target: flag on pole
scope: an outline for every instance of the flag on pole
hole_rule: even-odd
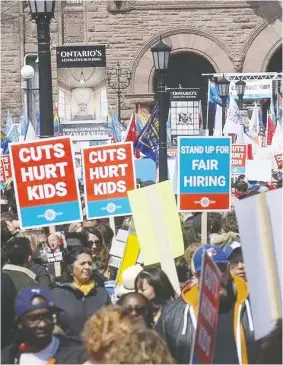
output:
[[[20,128],[20,132],[21,136],[25,138],[27,132],[28,126],[29,123],[27,118],[26,117],[26,109],[24,105],[21,109],[19,119]]]
[[[20,136],[19,130],[17,125],[15,124],[14,123],[10,131],[7,136],[7,140],[8,139],[12,142],[19,142]]]
[[[235,141],[232,143],[243,143],[243,140],[244,126],[242,122],[242,118],[237,104],[234,98],[230,98],[230,102],[227,114],[227,118],[224,126],[223,133],[225,135],[231,135],[235,137]]]
[[[271,114],[268,115],[267,126],[266,139],[267,145],[271,145],[272,144],[272,140],[275,133],[276,127],[272,119]]]
[[[37,137],[33,124],[29,121],[26,135],[25,136],[25,140],[28,141],[32,141],[37,139]]]
[[[126,129],[124,125],[118,120],[118,118],[115,113],[111,110],[109,110],[109,112],[111,120],[113,135],[114,142],[121,142],[122,140],[122,134]]]
[[[132,113],[130,122],[129,123],[128,127],[125,134],[125,141],[128,142],[132,142],[134,143],[136,141],[138,136],[135,118],[135,113]],[[135,154],[136,158],[140,158],[140,154],[139,150],[135,149]]]
[[[14,124],[10,113],[8,109],[7,114],[7,116],[5,126],[4,133],[7,137],[12,128]]]
[[[147,109],[143,108],[139,105],[138,107],[138,111],[136,116],[136,120],[137,128],[138,133],[140,133],[143,128],[147,122],[150,117],[150,114]]]
[[[215,120],[214,126],[214,130],[213,135],[216,136],[222,136],[222,109],[217,103],[216,107]]]
[[[58,109],[56,106],[54,114],[54,136],[60,136],[60,132],[59,125],[60,121],[58,113]]]
[[[154,107],[153,111],[148,121],[142,130],[133,146],[146,156],[150,158],[156,162],[158,162],[159,139],[158,131],[159,129],[159,106],[158,101]]]
[[[209,94],[209,103],[218,104],[218,105],[222,105],[222,100],[220,96],[219,85],[212,81],[210,81]]]
[[[259,115],[257,103],[255,101],[254,106],[252,116],[249,123],[249,134],[252,136],[250,137],[255,137],[259,135],[260,127]]]

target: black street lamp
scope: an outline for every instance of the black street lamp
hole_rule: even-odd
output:
[[[115,69],[111,69],[107,71],[107,77],[108,85],[109,87],[117,92],[118,104],[118,119],[122,124],[121,117],[121,100],[122,90],[126,89],[129,86],[131,78],[131,74],[130,70],[126,69],[127,70],[122,70],[120,66],[120,65],[119,61]],[[115,75],[117,79],[116,83],[112,81]]]
[[[54,134],[53,107],[52,92],[52,80],[51,63],[50,40],[50,21],[54,16],[55,0],[30,0],[29,5],[32,19],[36,20],[37,28],[38,54],[39,78],[39,89],[40,121],[40,138],[52,137]]]
[[[162,41],[161,37],[159,43],[152,47],[151,50],[153,57],[154,65],[156,70],[157,76],[157,86],[156,91],[159,104],[159,183],[168,179],[167,152],[167,137],[166,120],[165,103],[166,83],[166,79],[168,67],[171,48]]]
[[[230,82],[226,79],[224,78],[224,74],[223,77],[218,81],[219,89],[219,93],[222,100],[222,133],[224,128],[225,122],[225,114],[226,102],[227,98],[229,95],[229,90]]]
[[[239,108],[242,108],[243,101],[243,97],[245,92],[246,85],[245,81],[241,80],[238,80],[235,84],[236,89],[239,101]]]

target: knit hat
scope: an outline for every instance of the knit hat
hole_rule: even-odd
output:
[[[197,249],[194,254],[192,259],[192,263],[191,265],[193,274],[194,273],[199,272],[201,271],[203,254],[206,252],[214,262],[216,264],[228,264],[228,259],[226,254],[223,250],[222,248],[208,244],[204,246]]]
[[[133,265],[135,266],[131,266],[124,270],[122,274],[122,284],[119,288],[117,293],[116,294],[117,296],[121,296],[128,293],[135,291],[135,281],[138,275],[143,269],[140,265]]]

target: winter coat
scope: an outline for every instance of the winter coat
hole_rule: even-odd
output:
[[[80,338],[84,325],[88,318],[98,311],[102,307],[105,305],[111,304],[110,297],[104,288],[97,286],[85,296],[81,291],[70,283],[56,283],[55,287],[52,291],[53,298],[55,306],[60,310],[57,316],[57,323],[64,331],[66,335],[73,337]]]
[[[164,307],[162,314],[155,328],[164,339],[167,344],[172,355],[179,364],[189,364],[192,347],[193,339],[197,323],[198,298],[199,294],[198,285],[183,289],[181,296]],[[250,306],[248,299],[248,291],[246,282],[242,279],[237,277],[233,277],[233,287],[236,294],[236,300],[234,308],[234,332],[238,356],[240,364],[255,363],[255,350],[254,331]]]
[[[1,275],[1,335],[2,333],[1,340],[1,350],[12,343],[14,329],[16,328],[14,320],[15,316],[14,312],[14,308],[15,300],[17,293],[16,287],[15,287],[11,278],[7,274],[2,272]]]
[[[82,364],[86,359],[83,348],[79,342],[73,339],[62,336],[58,336],[60,342],[59,347],[54,357],[55,361],[55,364]],[[1,364],[12,364],[19,363],[19,359],[21,354],[19,350],[19,343],[17,343],[9,346],[2,350],[1,355]]]
[[[43,264],[39,264],[32,262],[32,263],[29,267],[29,268],[36,276],[35,280],[38,282],[39,286],[45,289],[50,290],[53,288],[53,285],[49,274],[47,269]]]
[[[21,291],[24,287],[38,286],[38,282],[34,279],[36,279],[36,275],[30,270],[24,267],[16,265],[9,264],[5,264],[2,271],[8,275],[12,279],[13,283],[16,288],[17,292]]]

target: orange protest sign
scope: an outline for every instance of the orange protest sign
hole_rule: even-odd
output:
[[[133,144],[129,142],[91,147],[83,149],[83,166],[85,186],[85,191],[87,218],[89,219],[131,214],[131,210],[127,195],[127,191],[135,189],[136,185],[135,173],[133,159]]]
[[[9,145],[11,160],[11,164],[15,187],[17,205],[19,213],[21,228],[31,228],[41,226],[49,226],[52,224],[60,224],[73,222],[82,220],[81,206],[72,153],[71,141],[69,137],[60,137],[21,143],[13,143]]]
[[[245,145],[237,144],[233,144],[232,147],[232,161],[231,159],[232,174],[245,174],[245,169],[247,153],[247,146]]]
[[[0,183],[2,184],[6,183],[6,181],[12,177],[11,168],[10,156],[8,155],[2,155],[1,158],[0,178]]]

